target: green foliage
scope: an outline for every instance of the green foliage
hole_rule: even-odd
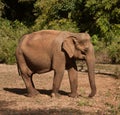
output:
[[[1,62],[5,62],[10,64],[15,62],[15,58],[14,53],[15,55],[15,50],[16,44],[14,40],[4,40],[0,41],[0,47],[1,45],[0,50],[0,60]]]
[[[65,30],[73,32],[77,32],[78,30],[76,23],[75,23],[70,20],[68,20],[64,18],[60,20],[58,20],[50,21],[48,25],[44,26],[44,29],[50,29],[61,30]]]
[[[18,40],[18,38],[29,31],[30,32],[39,30],[44,29],[53,29],[70,31],[75,32],[88,32],[92,37],[92,41],[95,47],[95,49],[97,57],[98,57],[102,58],[101,53],[105,56],[102,57],[104,57],[103,62],[105,62],[106,58],[110,58],[107,60],[110,60],[115,63],[120,63],[120,53],[119,47],[120,45],[116,39],[119,39],[120,35],[120,0],[13,0],[5,1],[7,0],[1,0],[0,3],[0,45],[0,57],[0,61],[5,60],[4,62],[11,62],[6,60],[14,60],[14,55],[14,49]],[[6,45],[3,46],[2,42],[4,42]],[[22,9],[23,13],[20,13]],[[10,51],[8,50],[11,49]],[[13,50],[13,55],[12,53]]]
[[[89,19],[89,23],[91,23],[91,28],[89,29],[93,29],[89,31],[91,31],[95,29],[96,30],[98,31],[94,31],[93,34],[98,34],[99,32],[99,37],[104,37],[104,38],[108,37],[109,34],[111,34],[111,32],[114,32],[115,25],[119,24],[118,18],[117,19],[115,14],[119,14],[120,10],[118,7],[119,1],[117,0],[104,0],[100,1],[94,0],[86,0],[85,9],[85,13],[89,13],[88,16],[89,14],[91,18]],[[104,41],[107,42],[110,40],[108,39],[106,40]],[[120,28],[116,28],[116,30],[120,30]],[[119,15],[116,16],[119,17],[120,15],[118,16]],[[117,33],[118,32],[114,33],[117,34]],[[93,27],[92,25],[93,23]],[[119,10],[116,10],[117,9]]]
[[[0,18],[2,16],[4,9],[4,5],[2,1],[0,1]]]
[[[120,63],[120,38],[117,38],[116,40],[111,43],[111,46],[110,44],[108,48],[109,52],[108,53],[111,59],[112,63]]]
[[[44,0],[37,0],[34,6],[35,8],[34,13],[35,11],[35,16],[39,16],[38,17],[35,22],[35,24],[33,28],[34,30],[45,29],[50,29],[65,30],[77,32],[78,30],[76,22],[74,22],[71,18],[71,12],[70,12],[74,7],[74,1],[76,0],[60,0],[62,1],[54,0],[49,0],[51,1],[46,0],[42,1]]]
[[[18,21],[10,22],[12,21],[2,19],[1,17],[0,19],[0,34],[1,32],[0,37],[0,62],[9,63],[10,63],[10,64],[15,62],[15,58],[14,53],[15,55],[15,49],[18,42],[18,40],[20,37],[21,36],[25,33],[29,31],[28,30],[27,27],[23,25],[23,24]]]
[[[56,0],[48,0],[50,1],[46,0],[37,0],[35,4],[34,5],[34,9],[35,7],[34,12],[35,12],[34,15],[37,16],[36,20],[35,21],[35,25],[33,27],[34,31],[35,30],[43,29],[46,24],[47,26],[48,21],[48,17],[49,11],[52,5],[54,5],[54,4]]]

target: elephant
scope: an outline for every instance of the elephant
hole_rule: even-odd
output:
[[[31,97],[37,95],[40,91],[36,90],[32,79],[33,74],[37,73],[38,74],[45,73],[50,71],[54,71],[53,83],[52,88],[51,96],[55,96],[55,97],[59,95],[59,90],[63,76],[65,70],[69,71],[68,72],[69,79],[71,92],[67,95],[69,96],[75,98],[73,97],[78,97],[77,89],[78,87],[78,73],[77,69],[76,60],[85,60],[88,69],[88,73],[91,90],[89,97],[93,97],[96,93],[95,75],[94,71],[95,67],[95,61],[94,48],[92,44],[90,39],[90,35],[87,33],[73,33],[68,31],[50,30],[42,30],[35,32],[24,35],[23,35],[18,44],[16,48],[16,52],[15,53],[18,70],[19,75],[21,76],[25,84],[27,91],[27,96]]]

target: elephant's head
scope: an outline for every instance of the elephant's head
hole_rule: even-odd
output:
[[[88,69],[89,80],[90,82],[91,90],[91,94],[89,96],[91,97],[95,95],[96,91],[95,79],[94,74],[95,62],[94,49],[92,43],[91,43],[89,34],[85,33],[74,33],[76,34],[72,34],[64,40],[63,44],[63,48],[71,59],[72,57],[80,59],[85,59]]]
[[[65,39],[64,43],[63,44],[63,49],[66,51],[70,58],[74,57],[79,59],[84,58],[84,57],[86,54],[89,48],[90,46],[91,48],[90,44],[91,46],[90,38],[89,34],[85,33],[80,33],[76,34],[76,33],[72,35],[71,35]]]

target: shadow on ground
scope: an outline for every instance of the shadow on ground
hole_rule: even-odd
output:
[[[55,109],[46,108],[42,109],[38,109],[34,110],[28,108],[26,109],[20,110],[16,110],[12,109],[12,110],[8,107],[12,104],[15,104],[15,102],[10,102],[10,101],[8,102],[4,101],[0,101],[0,106],[1,104],[0,109],[0,115],[101,115],[100,111],[99,113],[89,113],[79,110],[77,110],[69,108]]]
[[[4,90],[9,92],[12,93],[20,95],[26,95],[27,92],[25,88],[4,88]],[[50,96],[52,92],[52,90],[42,89],[38,89],[38,90],[40,93],[41,94]],[[61,90],[58,92],[62,95],[67,96],[68,94],[69,93]]]
[[[100,114],[99,114],[95,113],[97,114],[92,113],[88,113],[80,111],[80,110],[66,109],[52,109],[46,110],[48,109],[41,110],[43,109],[33,110],[27,110],[29,109],[25,110],[17,110],[3,109],[5,110],[0,110],[0,114],[3,115],[9,115],[7,114],[12,115],[102,115]]]
[[[1,102],[0,100],[0,115],[100,115],[103,113],[100,111],[98,111],[94,113],[92,112],[90,113],[89,111],[89,113],[84,111],[70,108],[46,108],[42,109],[40,108],[38,109],[24,108],[21,110],[10,109],[9,107],[13,105],[16,105],[16,102],[14,101],[6,101],[2,100]],[[26,89],[22,88],[24,89],[16,88],[4,88],[4,90],[9,92],[12,93],[20,95],[24,95],[26,93]],[[51,94],[51,90],[38,89],[40,90],[38,90],[41,94],[45,95],[49,95]],[[63,91],[60,91],[60,94],[65,95],[69,94],[68,93]]]

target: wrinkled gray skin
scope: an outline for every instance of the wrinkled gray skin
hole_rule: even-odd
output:
[[[78,96],[77,92],[78,82],[77,67],[75,61],[77,59],[84,59],[86,62],[88,69],[88,73],[91,90],[89,97],[93,97],[96,93],[95,77],[94,72],[95,59],[93,46],[92,45],[90,41],[90,37],[89,34],[85,33],[73,33],[64,31],[48,30],[43,30],[41,31],[35,32],[23,36],[18,45],[16,51],[16,57],[18,68],[19,73],[22,77],[24,81],[28,94],[28,96],[34,96],[39,93],[35,88],[32,78],[33,74],[37,73],[39,74],[47,72],[54,70],[54,75],[52,92],[52,96],[57,96],[63,76],[65,70],[69,71],[68,72],[71,90],[71,93],[68,95],[72,97],[76,97]]]

